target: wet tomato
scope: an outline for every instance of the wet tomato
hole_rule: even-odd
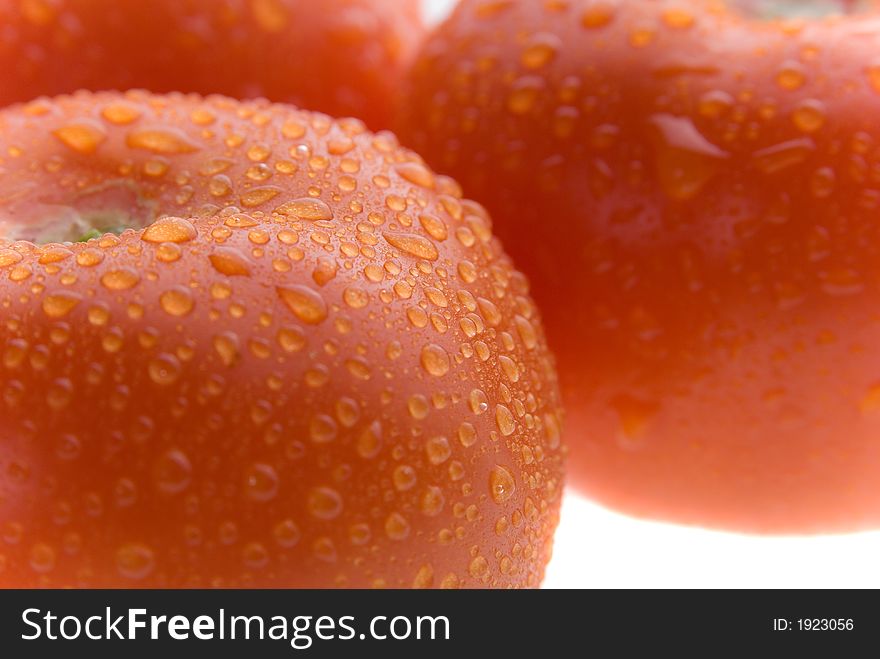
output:
[[[852,529],[880,525],[880,90],[880,19],[873,13],[765,21],[754,13],[772,3],[579,0],[466,0],[429,41],[414,69],[400,132],[438,170],[451,173],[494,214],[497,234],[533,283],[560,366],[574,484],[606,504],[638,515],[757,532],[804,532]]]
[[[74,95],[0,111],[0,320],[0,584],[8,586],[536,587],[550,554],[562,486],[559,398],[554,367],[526,281],[504,254],[482,207],[463,198],[453,180],[436,175],[388,133],[370,134],[362,124],[262,102],[134,92]]]
[[[3,72],[0,106],[83,89],[120,90],[143,88],[155,92],[219,93],[242,99],[260,96],[339,116],[358,116],[375,128],[387,127],[389,108],[400,78],[424,32],[416,0],[150,0],[0,0],[0,68]]]

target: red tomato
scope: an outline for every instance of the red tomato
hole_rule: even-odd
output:
[[[153,0],[0,0],[0,69],[3,73],[0,106],[82,89],[103,90],[145,88],[155,92],[221,93],[241,99],[261,96],[338,116],[357,116],[376,128],[386,127],[392,99],[407,64],[424,33],[417,0]]]
[[[574,485],[607,504],[636,515],[757,532],[841,531],[880,525],[880,110],[880,18],[875,14],[766,22],[720,2],[575,0],[467,0],[427,43],[412,75],[400,131],[436,168],[453,174],[494,213],[498,235],[533,282],[561,368]]]
[[[549,557],[563,485],[559,398],[554,368],[526,282],[500,248],[483,207],[463,199],[454,181],[436,175],[389,134],[370,134],[359,120],[339,120],[263,102],[133,92],[125,95],[84,93],[0,110],[0,224],[6,236],[0,251],[0,586],[500,587],[538,585]]]

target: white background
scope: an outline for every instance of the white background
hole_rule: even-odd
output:
[[[716,532],[632,519],[606,510],[568,491],[563,507],[561,524],[556,534],[554,556],[547,573],[545,587],[558,588],[880,588],[880,532],[832,536],[798,537],[758,537]],[[424,0],[429,21],[441,20],[456,0]]]

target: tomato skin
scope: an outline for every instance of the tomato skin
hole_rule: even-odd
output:
[[[78,90],[123,90],[141,88],[156,92],[218,93],[241,99],[260,97],[338,116],[357,116],[376,129],[388,127],[391,100],[408,63],[424,33],[417,0],[160,0],[0,0],[0,23],[4,28],[4,39],[0,40],[0,70],[4,70],[4,83],[0,92],[0,106]]]
[[[0,587],[533,587],[539,585],[550,552],[561,499],[564,453],[559,441],[560,403],[554,367],[527,284],[492,236],[489,216],[448,178],[436,176],[388,133],[370,134],[358,120],[342,120],[259,101],[129,92],[64,96],[0,111],[0,153],[9,153],[0,185],[6,230],[27,238],[46,218],[64,223],[125,212],[149,225],[79,243],[0,242]]]
[[[560,367],[571,455],[570,480],[578,488],[609,506],[643,517],[760,533],[848,531],[880,525],[880,205],[877,148],[880,138],[880,70],[875,65],[880,36],[875,15],[764,23],[737,13],[720,2],[616,2],[605,0],[561,2],[465,2],[425,45],[413,70],[399,124],[400,135],[438,170],[451,173],[492,211],[499,237],[532,281]]]

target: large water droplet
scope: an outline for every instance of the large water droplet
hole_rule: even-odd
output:
[[[442,436],[430,438],[426,443],[425,447],[428,458],[431,464],[437,465],[446,461],[451,456],[451,450],[447,438]]]
[[[273,499],[277,494],[279,486],[279,478],[275,469],[270,465],[263,463],[255,463],[248,468],[245,473],[245,493],[248,498],[253,501],[262,503]]]
[[[512,413],[508,407],[502,404],[496,405],[496,423],[503,436],[510,436],[516,429],[516,422]]]
[[[299,541],[301,537],[301,531],[298,526],[293,520],[288,518],[277,523],[273,529],[273,535],[277,543],[284,548],[289,548],[295,546]]]
[[[325,320],[328,314],[326,303],[319,293],[307,287],[300,285],[285,287],[278,287],[276,290],[279,296],[292,312],[302,321],[308,324],[318,324]]]
[[[561,47],[561,43],[559,39],[556,35],[547,33],[539,33],[530,38],[525,48],[520,55],[520,62],[525,68],[535,70],[542,68],[551,62],[556,56]]]
[[[35,572],[42,573],[50,572],[56,566],[56,554],[54,549],[49,545],[45,543],[37,543],[31,549],[29,555],[29,565]]]
[[[357,441],[357,452],[363,458],[368,459],[373,458],[378,455],[382,447],[382,429],[380,421],[374,421],[361,432]]]
[[[442,377],[448,373],[450,366],[449,356],[443,347],[434,344],[430,344],[423,347],[420,360],[423,368],[431,375],[437,377]]]
[[[177,449],[172,449],[167,451],[158,459],[153,468],[154,482],[159,490],[167,494],[176,494],[186,489],[190,482],[192,474],[192,468],[189,460],[185,453]]]
[[[75,122],[61,127],[53,131],[53,135],[69,148],[81,154],[93,154],[106,139],[107,135],[105,129],[97,122],[86,119],[82,119]]]
[[[164,353],[151,360],[148,366],[148,372],[152,381],[161,386],[168,386],[176,382],[181,373],[181,364],[177,357],[168,353]]]
[[[516,483],[514,478],[510,472],[504,467],[497,465],[490,471],[489,485],[490,493],[493,500],[497,503],[503,503],[509,500],[514,494],[516,487]]]
[[[81,301],[80,295],[68,292],[64,292],[46,296],[42,303],[43,312],[50,318],[56,319],[64,317],[70,313]]]
[[[153,570],[155,566],[155,556],[153,550],[143,543],[132,542],[123,545],[118,548],[116,554],[116,566],[120,575],[126,578],[134,580],[140,580],[146,578]]]
[[[213,252],[209,255],[209,259],[215,270],[224,275],[229,276],[250,276],[251,272],[251,261],[239,250],[232,247],[221,246],[215,248]]]
[[[335,490],[328,487],[316,487],[311,490],[308,495],[307,505],[310,513],[315,517],[324,520],[333,520],[341,514],[343,506],[342,496]]]
[[[156,127],[132,131],[127,135],[126,142],[129,147],[143,149],[156,153],[169,155],[189,153],[199,150],[201,147],[180,130],[164,127]]]
[[[164,292],[160,295],[160,305],[165,312],[173,316],[180,317],[188,315],[192,310],[195,304],[192,294],[188,289],[181,286],[176,286]]]
[[[383,235],[386,241],[392,246],[409,255],[424,259],[433,261],[439,259],[439,254],[436,247],[433,242],[425,237],[413,234],[398,234],[384,233]]]
[[[718,174],[722,162],[728,158],[728,154],[707,140],[697,129],[689,118],[662,114],[652,116],[650,121],[656,130],[657,146],[655,153],[657,173],[663,189],[670,198],[679,201],[686,201],[697,196],[707,183]]]
[[[290,201],[275,209],[275,212],[282,215],[291,216],[302,220],[313,221],[329,220],[333,219],[333,213],[329,206],[324,202],[318,199],[308,198],[302,198],[296,200]]]
[[[194,225],[190,221],[180,218],[167,217],[159,220],[145,229],[141,237],[145,241],[155,243],[162,243],[166,242],[175,243],[182,243],[194,240],[197,236],[197,232]]]

